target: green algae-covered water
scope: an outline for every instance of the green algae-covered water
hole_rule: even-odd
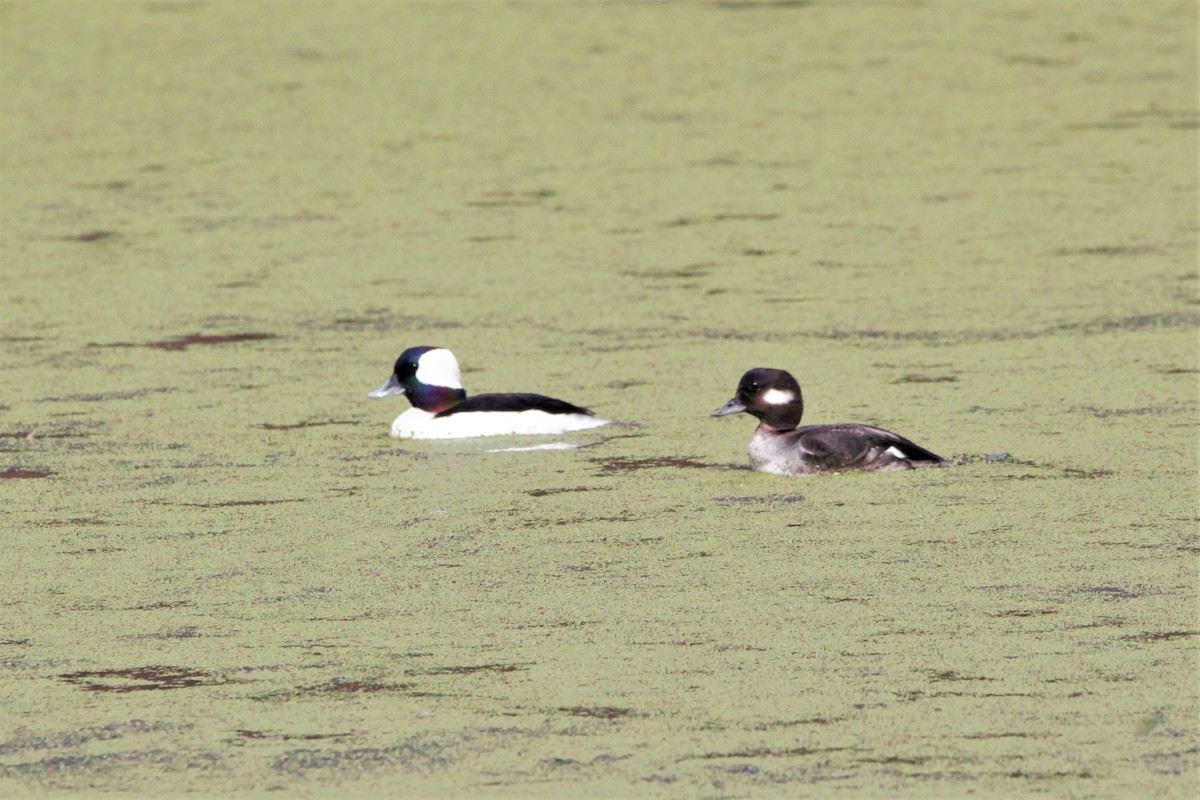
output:
[[[683,3],[7,3],[0,5],[0,487],[5,525],[0,620],[0,794],[616,797],[908,796],[1195,797],[1198,781],[1198,604],[1197,7],[1192,3],[1025,2],[852,4],[770,1]],[[579,449],[497,452],[546,439],[398,442],[386,432],[407,402],[367,400],[407,345],[452,347],[470,391],[546,391],[623,423],[565,437]],[[745,469],[750,418],[709,419],[752,366],[788,368],[805,386],[809,422],[860,421],[892,428],[952,460],[944,469],[786,480]]]

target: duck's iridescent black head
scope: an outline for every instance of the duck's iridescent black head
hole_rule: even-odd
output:
[[[379,398],[400,394],[406,395],[414,407],[436,414],[454,406],[467,397],[461,383],[460,370],[457,360],[448,349],[431,346],[418,346],[406,349],[395,362],[393,374],[384,385],[369,394],[370,397]]]
[[[756,368],[746,372],[740,380],[734,397],[721,408],[713,412],[712,416],[723,416],[742,412],[746,412],[759,419],[761,423],[777,431],[792,430],[798,426],[803,414],[803,400],[800,386],[791,374],[783,370],[764,368]]]

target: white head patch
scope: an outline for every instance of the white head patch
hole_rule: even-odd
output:
[[[772,405],[782,405],[790,403],[795,400],[795,396],[793,392],[786,390],[771,388],[762,393],[761,398],[762,402]]]
[[[415,376],[419,382],[429,385],[458,389],[462,388],[460,369],[458,362],[452,352],[443,348],[437,348],[426,352],[420,356]]]

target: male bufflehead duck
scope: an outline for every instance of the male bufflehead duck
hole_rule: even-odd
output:
[[[590,410],[557,399],[530,393],[476,395],[468,398],[461,381],[459,364],[451,351],[440,347],[420,346],[406,349],[395,363],[393,373],[386,383],[367,396],[381,398],[399,394],[406,395],[414,407],[399,415],[392,423],[391,436],[398,438],[431,439],[465,438],[510,434],[554,434],[597,427],[611,422],[595,417]]]
[[[850,423],[798,426],[804,410],[800,386],[792,375],[784,370],[757,368],[745,373],[740,380],[734,398],[711,414],[718,417],[746,411],[761,421],[750,442],[749,453],[753,468],[759,471],[786,476],[859,470],[885,471],[935,465],[943,461],[941,457],[892,432],[876,427]]]

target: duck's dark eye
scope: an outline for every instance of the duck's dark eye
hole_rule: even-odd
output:
[[[746,385],[746,390],[751,393],[757,393],[759,389],[759,385],[753,382]]]

